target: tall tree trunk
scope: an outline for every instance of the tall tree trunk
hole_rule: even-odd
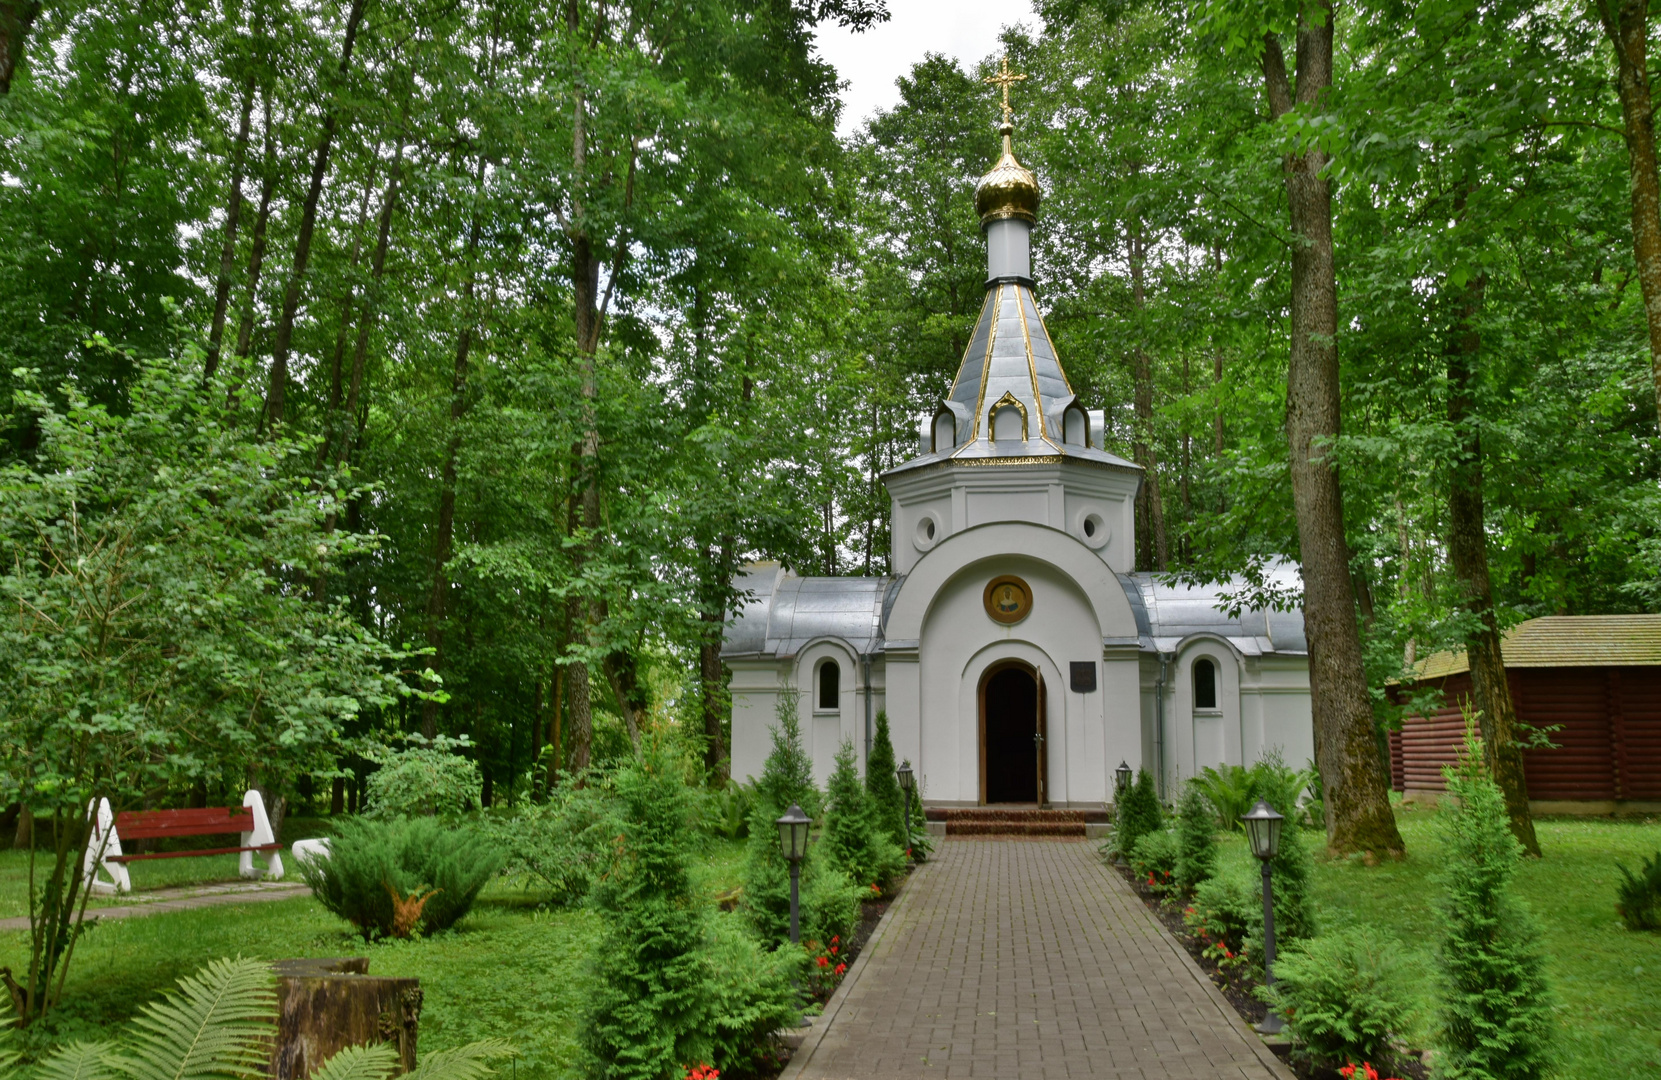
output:
[[[259,288],[267,245],[266,239],[277,174],[275,138],[269,91],[262,91],[264,146],[261,197],[251,236],[247,281],[247,293],[239,319],[235,354],[239,360],[246,360],[251,354],[253,329],[257,310]],[[240,391],[242,373],[238,370],[227,389],[227,407],[234,407]]]
[[[1482,339],[1476,321],[1483,302],[1486,281],[1479,275],[1464,286],[1447,352],[1449,389],[1448,414],[1457,452],[1449,485],[1449,560],[1457,583],[1460,604],[1477,619],[1478,628],[1466,641],[1474,704],[1478,711],[1485,758],[1505,797],[1512,832],[1531,855],[1541,854],[1530,811],[1522,751],[1515,738],[1517,718],[1501,653],[1501,638],[1494,606],[1485,530],[1484,475],[1479,416],[1475,401],[1475,381]]]
[[[1647,0],[1596,0],[1600,19],[1614,50],[1626,146],[1628,150],[1631,197],[1631,222],[1635,257],[1645,308],[1651,355],[1652,385],[1661,424],[1661,178],[1658,173],[1651,82],[1647,67]]]
[[[282,309],[273,339],[273,351],[266,402],[265,417],[273,430],[282,424],[286,413],[287,372],[293,332],[304,278],[308,264],[321,190],[326,176],[338,119],[337,102],[350,70],[350,61],[368,0],[353,0],[347,19],[335,86],[330,90],[298,232],[293,262],[285,290]]]
[[[219,270],[216,282],[214,307],[205,362],[204,379],[211,381],[218,367],[234,272],[237,236],[244,199],[242,193],[255,90],[255,80],[251,71],[245,82],[241,106],[239,125],[233,151],[232,175],[229,189]]]
[[[9,94],[16,69],[21,60],[32,25],[42,9],[41,0],[0,0],[0,97]]]
[[[1292,235],[1291,339],[1288,378],[1287,421],[1292,489],[1299,534],[1317,767],[1323,781],[1329,851],[1341,854],[1366,851],[1398,853],[1406,849],[1389,804],[1389,777],[1378,748],[1364,670],[1338,474],[1326,456],[1340,429],[1341,406],[1336,342],[1337,318],[1330,187],[1322,172],[1327,160],[1318,148],[1283,159]],[[1320,106],[1332,82],[1333,12],[1329,0],[1314,0],[1319,26],[1301,13],[1296,38],[1297,80],[1295,100],[1278,38],[1266,34],[1262,63],[1271,114],[1277,120],[1298,105]]]
[[[1143,523],[1140,558],[1141,568],[1162,571],[1168,569],[1168,545],[1156,450],[1152,445],[1154,382],[1152,357],[1141,343],[1139,326],[1138,339],[1132,353],[1135,430],[1133,438],[1133,456],[1144,471],[1143,481],[1137,497],[1140,504],[1137,519]],[[1147,242],[1138,222],[1127,235],[1133,306],[1140,322],[1146,302],[1145,281]]]
[[[466,411],[469,362],[475,322],[474,301],[478,274],[473,265],[482,225],[482,210],[476,206],[470,224],[464,259],[468,275],[462,291],[462,323],[454,355],[449,419],[450,433],[441,472],[441,487],[437,526],[435,531],[433,576],[426,614],[427,642],[433,653],[431,659],[432,669],[441,675],[444,667],[444,628],[450,588],[448,564],[452,555],[458,458],[462,442],[461,421]],[[429,739],[436,737],[439,703],[430,699],[423,702],[421,726],[422,734]],[[484,158],[481,154],[476,175],[476,197],[483,199]]]

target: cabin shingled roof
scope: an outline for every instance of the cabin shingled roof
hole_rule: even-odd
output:
[[[1502,638],[1502,660],[1507,668],[1639,666],[1661,666],[1661,614],[1632,615],[1550,616],[1528,620],[1507,631]],[[1434,653],[1415,664],[1413,682],[1436,679],[1467,672],[1470,666],[1464,649]]]

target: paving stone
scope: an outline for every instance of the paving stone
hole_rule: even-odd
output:
[[[883,1080],[919,1077],[1018,1080],[1119,1077],[1128,1080],[1293,1080],[1291,1076],[1117,874],[1102,866],[1092,844],[1076,841],[956,839],[941,843],[934,859],[916,872],[816,1033],[805,1042],[782,1080]]]

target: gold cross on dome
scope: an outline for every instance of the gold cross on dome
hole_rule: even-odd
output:
[[[1012,110],[1009,100],[1009,91],[1011,86],[1019,82],[1026,80],[1028,76],[1024,74],[1014,74],[1009,71],[1007,52],[1001,60],[1001,68],[999,74],[984,79],[983,83],[999,86],[1002,91],[1002,108],[1005,125],[1012,123]]]

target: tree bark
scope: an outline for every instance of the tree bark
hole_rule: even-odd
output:
[[[1651,81],[1647,68],[1647,0],[1598,0],[1597,7],[1604,30],[1614,49],[1625,139],[1628,151],[1631,194],[1631,222],[1637,271],[1644,301],[1651,356],[1652,386],[1661,425],[1661,178],[1658,174]]]
[[[8,96],[17,66],[21,60],[32,25],[42,9],[41,0],[0,0],[0,96]]]
[[[423,995],[417,978],[369,977],[366,957],[339,959],[280,960],[274,964],[277,976],[278,1026],[268,1073],[275,1080],[303,1080],[343,1048],[388,1043],[397,1051],[397,1073],[413,1070],[417,1059],[418,1025]]]
[[[1505,797],[1512,832],[1531,855],[1539,856],[1540,848],[1530,811],[1522,751],[1515,738],[1517,719],[1501,651],[1501,637],[1494,605],[1485,531],[1484,474],[1479,414],[1475,399],[1476,370],[1480,361],[1481,335],[1476,320],[1482,306],[1486,281],[1480,275],[1467,283],[1462,291],[1447,352],[1449,389],[1448,418],[1455,437],[1456,455],[1449,480],[1449,559],[1459,593],[1459,604],[1477,620],[1478,628],[1466,641],[1474,707],[1478,710],[1485,759]]]
[[[453,541],[458,457],[462,442],[461,420],[466,412],[470,351],[474,332],[477,273],[473,265],[482,225],[482,211],[476,207],[471,220],[464,260],[468,266],[468,277],[463,287],[461,308],[463,320],[453,361],[451,402],[449,414],[450,432],[441,473],[441,489],[434,549],[434,568],[426,615],[428,645],[434,650],[431,660],[432,671],[442,674],[444,662],[444,624],[450,587],[448,564],[453,552]],[[439,702],[430,699],[423,701],[421,726],[422,734],[429,739],[436,737]],[[479,198],[483,197],[484,159],[480,156],[476,177],[476,191]]]
[[[1337,855],[1358,852],[1399,853],[1406,849],[1389,804],[1389,778],[1379,752],[1364,670],[1338,473],[1326,456],[1340,429],[1341,406],[1336,342],[1337,318],[1330,187],[1322,172],[1328,158],[1314,147],[1282,159],[1292,233],[1291,336],[1286,424],[1291,458],[1290,471],[1301,555],[1316,761],[1324,786],[1328,848]],[[1312,0],[1320,10],[1319,26],[1300,15],[1296,39],[1297,79],[1295,100],[1278,38],[1266,34],[1262,63],[1271,115],[1276,121],[1297,105],[1320,106],[1332,82],[1333,14],[1329,0]]]
[[[287,371],[293,332],[303,283],[308,264],[321,190],[327,173],[338,116],[335,96],[349,74],[351,57],[368,0],[353,0],[348,16],[337,73],[337,84],[331,91],[314,157],[312,172],[301,216],[294,257],[284,295],[283,306],[275,332],[264,419],[275,429],[283,422],[286,414]]]
[[[218,367],[233,278],[238,228],[244,199],[242,193],[255,90],[255,81],[251,71],[245,82],[238,130],[233,149],[232,177],[229,188],[220,263],[215,290],[215,301],[205,362],[204,381],[211,380]]]
[[[1144,471],[1143,481],[1137,497],[1140,504],[1138,521],[1144,522],[1140,558],[1141,568],[1165,571],[1168,567],[1168,545],[1156,450],[1152,444],[1154,383],[1152,358],[1139,339],[1132,352],[1132,372],[1136,423],[1133,444],[1133,456]],[[1147,242],[1138,223],[1129,230],[1127,238],[1133,304],[1139,323],[1145,307],[1145,273]]]
[[[269,91],[262,93],[264,147],[261,198],[251,236],[247,281],[247,295],[240,315],[235,354],[241,360],[246,360],[251,354],[253,328],[258,304],[258,293],[266,250],[266,238],[276,180],[276,152]],[[227,407],[234,407],[240,391],[242,373],[238,370],[227,388]]]

